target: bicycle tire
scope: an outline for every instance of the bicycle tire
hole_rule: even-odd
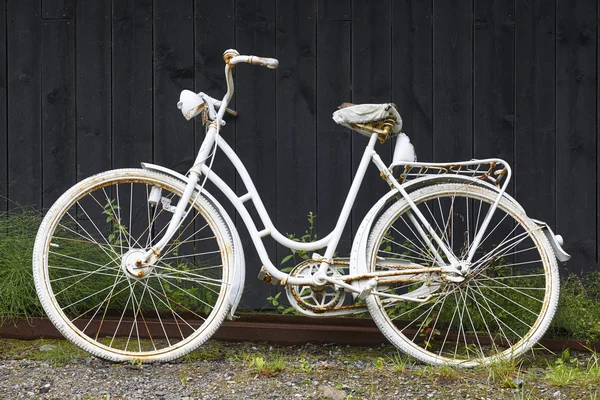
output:
[[[517,357],[532,347],[545,333],[555,313],[559,295],[559,275],[553,250],[541,229],[514,203],[503,197],[477,250],[463,282],[457,283],[443,281],[437,274],[412,275],[419,282],[380,284],[378,289],[391,294],[411,296],[413,300],[391,300],[383,296],[371,295],[365,300],[373,319],[386,338],[397,347],[417,359],[430,364],[471,367]],[[460,260],[464,259],[489,207],[497,197],[497,193],[476,185],[447,183],[429,186],[411,193],[411,198],[440,237]],[[439,262],[419,237],[407,214],[411,209],[406,200],[400,199],[381,215],[369,237],[370,272],[390,270],[390,265],[410,262],[431,268],[439,267]],[[499,243],[493,243],[497,238],[503,238]]]
[[[222,323],[229,309],[233,261],[232,253],[233,243],[228,228],[222,217],[205,197],[195,192],[190,199],[191,211],[154,265],[146,268],[128,267],[123,260],[130,260],[159,240],[171,217],[172,207],[169,203],[178,200],[185,188],[184,183],[160,173],[137,169],[121,169],[101,173],[81,181],[62,195],[49,210],[39,228],[33,250],[33,272],[36,290],[42,305],[53,324],[70,341],[95,356],[114,361],[138,361],[143,362],[168,361],[187,354],[210,338]],[[153,190],[160,195],[152,201],[148,200]]]

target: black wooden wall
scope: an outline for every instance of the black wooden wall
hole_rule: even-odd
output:
[[[223,135],[239,152],[280,230],[301,235],[307,227],[306,213],[315,212],[321,237],[333,227],[367,138],[351,134],[333,123],[331,114],[341,102],[397,102],[406,131],[415,143],[420,160],[446,161],[497,156],[510,160],[516,173],[510,190],[533,217],[546,221],[565,237],[567,251],[574,255],[567,268],[577,272],[598,269],[598,98],[598,4],[592,0],[310,0],[93,0],[0,0],[0,195],[0,211],[21,204],[47,208],[70,184],[98,172],[112,168],[138,166],[140,161],[156,162],[184,173],[191,164],[204,134],[200,123],[185,121],[175,106],[180,90],[186,88],[221,96],[224,92],[222,52],[235,47],[242,53],[278,57],[281,67],[276,71],[244,65],[237,68],[234,108],[240,113],[238,120],[230,120]],[[357,228],[364,212],[388,189],[372,167],[342,243],[339,255],[350,249],[350,231]],[[270,289],[254,279],[260,264],[249,246],[246,305],[259,306]],[[235,174],[225,163],[217,162],[217,171],[235,185]],[[269,248],[280,260],[286,253],[271,243]],[[389,160],[391,145],[379,149]]]

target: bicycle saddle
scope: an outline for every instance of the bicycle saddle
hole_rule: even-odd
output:
[[[334,112],[332,117],[335,122],[358,132],[366,136],[370,136],[375,132],[379,134],[379,138],[382,143],[390,137],[397,135],[402,130],[402,120],[394,104],[390,103],[382,104],[361,104],[357,105],[350,103],[343,103],[338,110]]]

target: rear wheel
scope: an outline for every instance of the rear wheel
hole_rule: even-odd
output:
[[[67,191],[49,210],[39,229],[34,248],[33,271],[37,293],[48,316],[66,338],[94,355],[114,361],[138,360],[143,362],[171,360],[188,353],[208,339],[221,324],[228,310],[233,263],[232,254],[233,244],[227,227],[221,216],[203,196],[194,193],[190,201],[190,211],[154,265],[144,265],[139,262],[142,254],[161,239],[185,186],[175,179],[152,171],[124,169],[105,172],[82,181]]]
[[[404,276],[413,282],[394,282],[390,279],[379,279],[378,292],[409,297],[413,300],[401,300],[388,297],[371,295],[366,300],[370,313],[383,334],[395,345],[407,353],[427,363],[469,366],[489,363],[501,358],[515,357],[526,351],[540,339],[548,327],[556,309],[559,291],[559,279],[555,256],[547,239],[539,226],[532,222],[516,204],[503,197],[470,264],[464,263],[463,282],[453,282],[443,278],[440,273],[429,273]],[[497,192],[478,186],[448,183],[426,187],[411,193],[411,198],[437,234],[460,261],[464,261],[491,205],[497,197]],[[425,243],[410,219],[411,207],[402,199],[395,203],[380,217],[370,236],[370,271],[379,272],[418,267],[439,268],[439,260]]]

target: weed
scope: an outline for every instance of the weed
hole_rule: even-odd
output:
[[[385,367],[386,363],[384,358],[382,357],[378,357],[374,362],[374,363],[376,369],[381,369]]]
[[[133,358],[135,359],[130,360],[130,365],[138,368],[142,368],[143,363],[141,359],[137,358]]]
[[[311,211],[307,215],[308,223],[308,227],[304,234],[299,239],[293,234],[288,234],[288,238],[295,241],[303,243],[309,243],[317,240],[318,239],[317,235],[315,231],[315,222],[316,216]],[[285,257],[283,259],[279,264],[284,265],[289,262],[287,261],[292,261],[293,265],[289,266],[290,268],[298,264],[303,260],[307,260],[311,257],[309,251],[303,250],[296,250],[290,249],[291,253]]]
[[[561,358],[556,360],[553,366],[551,366],[546,374],[546,378],[555,386],[566,386],[571,384],[580,379],[586,372],[581,371],[579,367],[577,358],[571,358],[569,350],[567,349],[563,351]]]
[[[295,314],[296,312],[294,308],[290,306],[291,307],[285,307],[280,303],[279,298],[282,293],[281,291],[274,296],[271,296],[267,297],[267,301],[279,312],[280,312],[285,315],[286,314]]]
[[[300,360],[300,368],[304,373],[309,374],[312,372],[313,368],[310,364],[306,359],[302,357]]]
[[[182,370],[178,372],[178,376],[181,386],[186,386],[188,383],[188,376],[186,372]]]
[[[248,366],[251,369],[255,371],[257,375],[262,375],[266,377],[275,377],[284,369],[285,365],[285,361],[283,357],[278,353],[275,358],[271,360],[267,360],[267,359],[261,356],[256,356],[252,357]]]
[[[506,358],[502,358],[496,360],[487,367],[488,375],[488,382],[499,384],[505,388],[516,389],[519,387],[514,380],[515,375],[520,371],[521,364],[518,360]]]
[[[396,352],[391,358],[391,362],[395,371],[401,373],[408,371],[414,364],[408,356],[400,352]]]
[[[0,316],[0,324],[8,320],[15,320],[21,318],[28,318],[44,314],[35,290],[31,266],[31,257],[37,229],[42,219],[41,214],[32,208],[23,208],[17,211],[6,213],[0,213],[0,272]]]

